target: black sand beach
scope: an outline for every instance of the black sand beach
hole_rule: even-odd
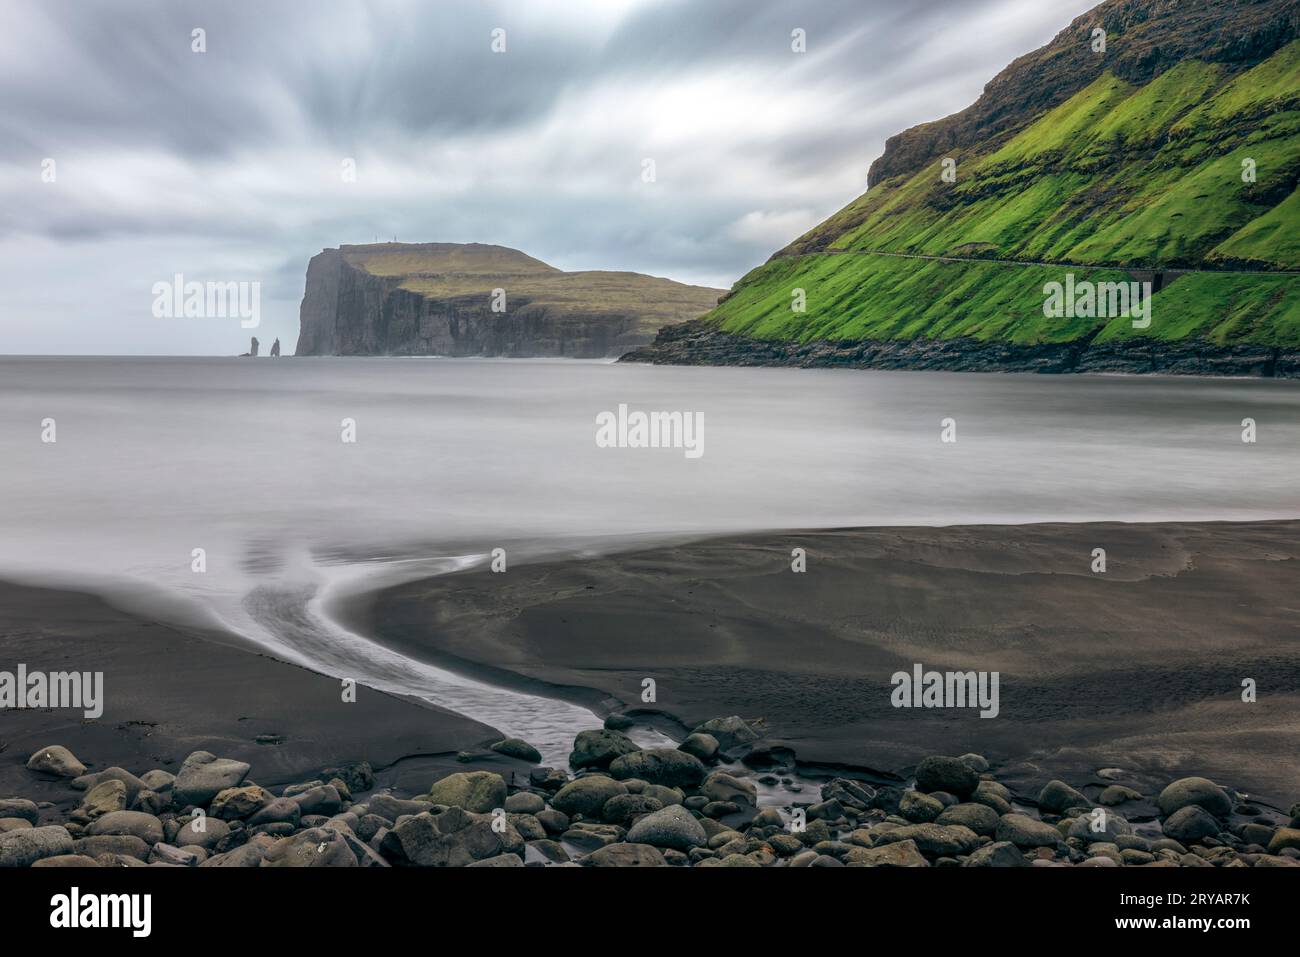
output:
[[[71,795],[62,781],[42,781],[24,768],[34,751],[55,743],[71,748],[94,772],[110,766],[175,769],[194,750],[209,750],[252,764],[260,781],[268,785],[298,780],[327,766],[364,759],[381,768],[407,756],[452,753],[501,736],[486,726],[452,713],[360,688],[355,703],[342,703],[340,681],[236,647],[231,636],[179,629],[124,613],[89,595],[0,583],[0,645],[5,651],[5,670],[24,662],[30,669],[104,671],[104,713],[90,722],[77,710],[0,709],[0,795],[19,794],[39,800],[66,802]]]
[[[1202,774],[1285,808],[1300,790],[1300,671],[1295,664],[1300,630],[1300,521],[1187,524],[1100,524],[867,529],[758,534],[612,556],[512,566],[506,575],[480,570],[403,585],[378,594],[357,616],[382,643],[419,658],[499,683],[549,692],[590,706],[658,709],[688,726],[720,714],[741,714],[794,748],[801,762],[855,765],[901,773],[926,754],[978,752],[1004,767],[999,779],[1028,794],[1053,776],[1083,783],[1103,768],[1121,767],[1154,785],[1182,774]],[[983,720],[973,711],[897,709],[890,705],[890,674],[919,662],[927,669],[1001,672],[1001,714]],[[807,549],[808,572],[792,574],[789,555],[795,546]],[[1090,572],[1091,552],[1101,546],[1109,553],[1106,574]],[[656,680],[657,702],[641,704],[642,680]],[[1258,683],[1257,702],[1240,700],[1245,677]]]
[[[1019,792],[1034,793],[1050,778],[1105,784],[1096,771],[1117,766],[1154,787],[1183,774],[1207,775],[1275,806],[1288,806],[1300,791],[1300,671],[1294,664],[1300,636],[1300,522],[1133,525],[1108,524],[859,529],[758,534],[588,558],[516,564],[504,575],[478,570],[415,582],[371,595],[352,610],[353,625],[403,653],[500,685],[568,699],[602,713],[625,710],[659,715],[664,726],[686,729],[717,715],[740,714],[794,750],[803,766],[858,767],[903,777],[925,754],[980,752],[1000,767],[999,778]],[[92,767],[170,767],[198,748],[248,762],[264,785],[283,784],[348,761],[369,760],[384,785],[415,793],[455,763],[455,754],[502,737],[495,730],[458,714],[362,688],[355,704],[342,705],[338,681],[242,648],[231,636],[174,627],[121,612],[90,595],[0,584],[1,635],[10,667],[105,671],[105,712],[97,721],[68,710],[0,711],[0,792],[32,794],[27,758],[45,744],[63,743]],[[893,708],[890,676],[919,662],[927,669],[1000,672],[1000,714],[982,720],[974,710]],[[1094,547],[1108,549],[1107,573],[1088,570]],[[807,549],[807,573],[790,572],[790,551]],[[1241,679],[1257,681],[1258,701],[1241,702]],[[656,702],[639,700],[645,677],[656,680]],[[45,799],[67,800],[65,788],[49,782]],[[484,765],[527,771],[521,762],[489,760]]]

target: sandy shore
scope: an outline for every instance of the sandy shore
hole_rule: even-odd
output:
[[[192,750],[203,749],[253,764],[258,782],[269,785],[300,780],[324,767],[365,759],[379,768],[408,756],[452,753],[501,736],[490,728],[456,714],[360,688],[355,703],[343,704],[339,681],[234,646],[231,636],[174,628],[124,613],[89,595],[0,583],[0,669],[13,671],[19,662],[34,670],[104,671],[104,714],[90,722],[77,710],[0,710],[0,796],[15,794],[58,802],[70,799],[64,782],[39,782],[23,767],[31,753],[50,744],[64,744],[96,771],[114,765],[140,770],[156,767],[173,771]],[[426,769],[417,775],[427,787]]]
[[[514,566],[504,575],[475,571],[403,585],[375,595],[356,615],[383,642],[410,655],[499,682],[549,692],[584,704],[656,708],[687,724],[731,712],[763,723],[769,736],[790,743],[802,761],[851,764],[902,774],[925,754],[979,752],[1004,768],[1000,779],[1028,793],[1054,775],[1082,783],[1102,768],[1121,767],[1154,785],[1183,774],[1203,774],[1285,808],[1300,794],[1300,522],[1123,525],[1109,524],[859,529],[752,535],[605,557]],[[974,711],[896,709],[890,705],[890,676],[919,662],[927,669],[1000,672],[1000,715],[981,720]],[[807,549],[808,572],[792,574],[789,555],[795,546]],[[1106,574],[1090,572],[1091,552],[1101,546],[1109,554]],[[657,703],[641,705],[642,680],[656,680]],[[1258,682],[1258,702],[1241,702],[1243,678]]]
[[[1183,774],[1203,774],[1285,808],[1300,795],[1300,563],[1300,521],[1233,524],[1094,525],[873,529],[760,534],[629,552],[606,558],[513,564],[505,575],[475,571],[416,582],[368,596],[353,612],[353,625],[406,654],[503,685],[573,700],[598,711],[649,708],[682,726],[733,712],[753,720],[809,763],[856,766],[901,775],[928,753],[982,752],[1000,767],[1000,778],[1021,793],[1033,793],[1053,775],[1083,785],[1102,767],[1119,767],[1155,788]],[[475,749],[500,734],[460,715],[361,688],[356,704],[342,704],[337,681],[238,647],[229,636],[176,628],[121,612],[90,595],[0,584],[2,668],[105,671],[105,713],[95,722],[69,710],[0,710],[0,794],[30,792],[26,757],[46,744],[63,743],[95,768],[172,768],[197,748],[252,763],[257,781],[269,785],[301,780],[327,766],[368,759],[385,785],[417,792],[461,750]],[[926,669],[1000,672],[1000,715],[985,721],[973,711],[897,709],[890,705],[890,675],[920,662]],[[790,572],[790,550],[807,549],[807,573]],[[1088,570],[1096,546],[1109,552],[1104,576]],[[1258,702],[1240,701],[1241,679],[1257,681]],[[639,701],[644,678],[656,680],[657,702]],[[65,789],[50,785],[48,800],[66,800]]]

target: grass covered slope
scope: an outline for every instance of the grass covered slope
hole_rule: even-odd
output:
[[[1042,328],[1042,285],[1060,274],[1054,267],[1009,267],[996,263],[949,262],[875,255],[823,253],[773,260],[748,275],[735,293],[710,314],[729,332],[759,338],[789,339],[801,342],[862,339],[887,340],[919,337],[998,339],[1012,342],[1069,341],[1090,330],[1097,320],[1058,320],[1049,328]],[[806,290],[806,311],[800,314],[791,309],[792,289]],[[1118,271],[1107,270],[1106,277],[1128,278]]]
[[[1219,346],[1245,342],[1288,349],[1300,343],[1300,276],[1221,272],[1183,274],[1153,297],[1151,327],[1137,330],[1129,318],[1048,318],[1043,315],[1044,284],[1061,280],[1064,268],[1056,266],[913,259],[878,254],[826,253],[776,259],[750,273],[727,300],[705,318],[730,334],[802,342],[858,340],[957,339],[1029,345],[1072,342],[1086,337],[1098,343],[1142,336],[1164,341],[1198,337]],[[1094,282],[1131,281],[1133,274],[1114,267],[1074,270],[1078,278]],[[801,314],[790,309],[794,289],[805,289],[807,310]]]
[[[789,343],[966,339],[1011,344],[1201,341],[1218,346],[1244,344],[1291,349],[1300,346],[1300,275],[1300,230],[1300,3],[1214,1],[1192,6],[1113,0],[1080,18],[1047,47],[1008,67],[970,110],[897,136],[873,169],[870,190],[748,274],[703,322],[728,334]],[[1089,282],[1147,280],[1160,271],[1163,287],[1152,299],[1150,327],[1136,330],[1128,318],[1052,318],[1044,315],[1044,284],[1063,281],[1066,271]],[[1071,89],[1062,79],[1058,96],[1034,98],[1033,84],[1068,60],[1072,70],[1093,69]],[[1107,53],[1093,53],[1088,45],[1093,24],[1108,26]],[[1190,20],[1214,38],[1187,37]],[[946,158],[955,161],[955,180],[942,177]],[[792,309],[797,290],[804,292],[806,311]],[[903,257],[954,257],[955,261]]]

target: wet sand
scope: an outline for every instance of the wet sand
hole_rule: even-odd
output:
[[[477,570],[415,582],[363,597],[349,615],[352,626],[405,654],[497,684],[574,701],[602,713],[629,708],[659,711],[666,728],[737,712],[795,749],[802,763],[857,766],[903,776],[925,754],[979,751],[999,765],[999,779],[1028,795],[1052,775],[1083,786],[1103,767],[1122,767],[1154,787],[1177,775],[1202,773],[1284,809],[1300,796],[1300,522],[859,529],[758,534],[631,551],[603,558],[513,563],[505,575]],[[260,655],[231,636],[151,622],[85,594],[0,584],[0,668],[105,671],[105,713],[94,722],[71,710],[0,710],[0,793],[67,801],[66,786],[36,782],[23,766],[30,753],[48,744],[65,744],[95,771],[107,766],[171,768],[199,747],[252,763],[252,779],[268,786],[305,779],[324,767],[365,759],[377,767],[381,783],[415,793],[454,762],[454,755],[500,737],[493,729],[449,711],[360,688],[356,704],[341,703],[339,681]],[[1000,716],[981,720],[974,711],[894,709],[890,676],[919,662],[927,669],[1000,672]],[[1258,702],[1242,703],[1239,685],[1248,676],[1258,684]],[[790,572],[790,550],[807,549],[807,573]],[[1109,552],[1104,576],[1088,570],[1096,546]],[[639,700],[645,677],[656,682],[656,702]]]
[[[20,794],[37,800],[66,801],[73,795],[62,781],[40,781],[23,766],[32,752],[54,743],[69,747],[93,772],[115,764],[138,772],[155,766],[175,772],[187,754],[199,748],[252,764],[250,779],[266,786],[302,780],[324,767],[366,759],[379,769],[407,756],[445,755],[501,737],[486,726],[446,711],[358,687],[355,704],[342,702],[340,681],[249,651],[233,636],[175,628],[123,612],[90,595],[0,583],[0,669],[12,672],[23,662],[32,670],[104,671],[104,715],[88,722],[80,710],[0,709],[0,796]],[[261,735],[277,736],[273,743],[257,743]],[[424,787],[433,778],[420,774]],[[413,763],[429,767],[428,758]]]
[[[513,564],[505,575],[478,570],[402,585],[372,596],[352,614],[364,631],[405,654],[505,685],[549,693],[604,710],[623,706],[657,709],[687,725],[732,712],[763,723],[769,736],[792,745],[803,762],[849,764],[902,774],[927,753],[981,752],[1004,769],[999,778],[1027,794],[1052,775],[1081,784],[1107,766],[1129,769],[1128,780],[1159,782],[1186,774],[1202,774],[1284,808],[1300,795],[1300,521],[1132,525],[1109,523],[837,530],[747,535],[589,559]],[[1000,716],[983,720],[973,711],[892,708],[890,676],[919,662],[927,669],[1000,672]],[[807,549],[807,573],[791,572],[791,549]],[[1090,571],[1092,549],[1107,550],[1106,574]],[[1242,679],[1257,681],[1258,701],[1241,701]],[[644,678],[656,680],[656,703],[639,700]]]

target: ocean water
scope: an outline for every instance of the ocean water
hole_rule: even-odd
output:
[[[1278,381],[635,366],[562,360],[114,358],[0,358],[0,579],[98,591],[124,607],[171,620],[217,625],[257,643],[278,657],[395,692],[414,694],[531,739],[553,760],[593,718],[577,706],[496,690],[401,656],[340,625],[330,611],[360,591],[474,565],[503,547],[510,562],[540,554],[601,552],[635,542],[762,529],[871,525],[1294,518],[1300,514],[1300,383]],[[680,448],[601,448],[595,440],[598,414],[629,409],[702,415],[703,454],[693,459]],[[955,419],[956,442],[941,442],[942,420]],[[1246,418],[1255,421],[1256,442],[1241,441]],[[194,549],[204,549],[206,571],[193,571]],[[344,419],[355,423],[355,442],[343,442]]]

